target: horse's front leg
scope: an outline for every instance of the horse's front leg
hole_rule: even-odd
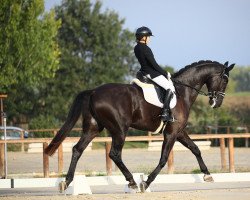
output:
[[[208,182],[212,182],[214,181],[207,168],[207,167],[204,162],[202,158],[201,153],[198,147],[191,139],[188,135],[186,131],[183,130],[181,134],[180,133],[177,139],[177,140],[187,148],[195,155],[199,165],[201,172],[205,173],[204,174],[204,181]]]
[[[163,167],[165,166],[168,159],[169,154],[176,140],[176,136],[172,135],[166,135],[166,133],[165,132],[164,138],[163,145],[162,143],[161,157],[159,163],[155,169],[148,177],[147,181],[142,183],[141,188],[141,190],[147,189],[152,182],[153,182],[156,177],[160,172]]]

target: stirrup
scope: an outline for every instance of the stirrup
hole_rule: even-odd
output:
[[[163,115],[165,114],[161,115],[160,115],[163,122],[166,123],[171,122],[175,122],[175,118],[171,116],[167,115]]]

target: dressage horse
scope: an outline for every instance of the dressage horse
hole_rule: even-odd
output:
[[[45,154],[52,155],[67,136],[81,115],[82,115],[82,134],[80,139],[73,149],[70,166],[63,186],[65,190],[73,180],[77,163],[84,150],[93,139],[105,128],[108,130],[112,138],[112,145],[109,155],[128,181],[128,187],[134,189],[139,189],[132,175],[122,160],[122,150],[125,140],[127,131],[131,127],[136,129],[154,132],[158,128],[161,123],[160,115],[161,113],[161,108],[155,106],[145,101],[143,95],[141,88],[134,84],[127,84],[111,83],[102,85],[94,89],[80,92],[75,99],[72,105],[66,120],[49,145],[45,150]],[[178,141],[190,150],[196,157],[201,170],[204,174],[204,181],[213,181],[213,180],[203,160],[199,149],[186,133],[184,129],[186,127],[191,107],[204,85],[206,85],[208,91],[209,103],[213,109],[221,106],[225,93],[226,87],[228,83],[229,73],[233,68],[234,64],[228,66],[228,62],[221,64],[217,62],[207,61],[201,61],[189,65],[172,75],[172,79],[176,90],[177,102],[176,106],[171,110],[175,117],[176,121],[172,123],[168,123],[163,130],[163,141],[160,160],[158,165],[148,177],[147,180],[141,183],[142,190],[147,189],[154,180],[166,163],[170,152],[175,142]]]

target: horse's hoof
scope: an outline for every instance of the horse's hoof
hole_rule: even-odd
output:
[[[138,186],[136,185],[131,185],[133,186],[128,186],[129,188],[134,189],[138,189]]]
[[[140,189],[141,193],[145,193],[146,189],[147,191],[148,186],[146,182],[144,181],[143,180],[140,184]]]
[[[205,182],[214,182],[214,181],[211,175],[209,175],[205,174],[203,178]]]
[[[124,190],[126,194],[127,193],[138,193],[139,191],[138,186],[135,184],[131,185],[130,184],[126,185]]]
[[[66,182],[64,181],[63,181],[59,183],[59,189],[60,193],[64,192],[67,188]]]

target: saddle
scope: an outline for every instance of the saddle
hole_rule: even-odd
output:
[[[145,100],[149,103],[158,107],[163,108],[163,106],[164,98],[166,94],[166,90],[154,82],[145,75],[142,71],[138,71],[137,75],[136,73],[136,78],[132,80],[132,84],[133,83],[137,85],[142,89]],[[176,95],[174,94],[172,99],[170,103],[170,107],[171,109],[174,108],[177,102]]]
[[[157,96],[160,102],[162,103],[164,102],[164,98],[166,94],[166,90],[154,82],[145,75],[142,71],[138,71],[136,75],[136,78],[143,83],[150,84],[152,84],[157,94]]]

